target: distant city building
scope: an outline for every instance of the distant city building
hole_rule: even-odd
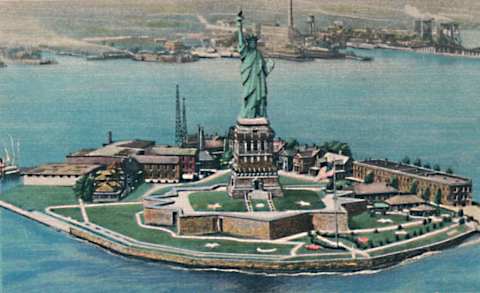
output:
[[[472,202],[472,183],[471,179],[428,169],[386,160],[369,160],[365,161],[355,161],[353,164],[353,176],[362,180],[369,173],[373,174],[374,178],[374,182],[390,182],[391,178],[395,176],[397,177],[400,192],[410,192],[412,189],[412,185],[415,185],[415,189],[418,196],[421,196],[428,192],[432,203],[437,192],[441,191],[441,203],[451,205],[470,205]]]
[[[425,41],[432,41],[433,39],[434,23],[434,19],[430,18],[426,19],[416,19],[414,22],[414,30],[418,37],[421,39]]]

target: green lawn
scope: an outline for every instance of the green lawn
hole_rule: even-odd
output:
[[[392,243],[403,240],[408,239],[406,235],[399,235],[398,241],[396,237],[395,232],[400,231],[396,229],[396,230],[387,231],[375,233],[376,232],[368,233],[357,234],[352,238],[357,239],[360,237],[367,237],[370,241],[374,243],[375,246],[380,246],[380,244],[386,245],[388,242]],[[444,228],[448,225],[450,225],[453,223],[446,223],[442,226],[438,225],[438,223],[434,229],[432,222],[430,224],[413,227],[405,228],[401,230],[406,232],[410,234],[410,238],[414,238],[423,234],[436,230]],[[437,239],[437,236],[432,237]],[[419,246],[415,245],[411,247]],[[444,234],[446,235],[446,233],[441,233]]]
[[[177,247],[202,251],[225,252],[238,253],[263,254],[256,251],[257,247],[264,249],[278,248],[274,254],[288,254],[293,247],[292,245],[286,245],[262,243],[243,243],[234,241],[222,240],[189,240],[173,238],[168,233],[156,230],[142,228],[138,226],[135,220],[135,213],[142,210],[144,206],[140,205],[88,207],[87,212],[91,222],[140,241]],[[213,249],[205,247],[205,243],[211,243],[213,242],[221,245]]]
[[[162,194],[167,192],[171,190],[175,187],[201,187],[210,186],[218,184],[227,184],[230,179],[230,172],[226,172],[226,173],[215,178],[206,178],[205,181],[199,182],[195,182],[179,184],[174,186],[170,186],[162,188],[153,193],[155,194]]]
[[[359,229],[376,228],[389,226],[401,224],[407,222],[406,216],[400,215],[372,215],[367,211],[362,213],[351,217],[349,217],[349,229]],[[382,223],[377,221],[381,219],[388,219],[392,220],[392,223]]]
[[[418,239],[415,241],[399,245],[400,246],[384,248],[375,252],[370,254],[373,256],[396,252],[401,250],[412,249],[418,247],[432,244],[438,242],[446,240],[451,237],[456,236],[466,231],[465,225],[463,225],[450,230],[446,233],[440,233],[436,235],[431,237]]]
[[[47,186],[20,186],[13,188],[0,195],[0,200],[2,200],[12,204],[22,209],[43,211],[47,206],[61,205],[78,204],[78,202],[71,187]]]
[[[152,187],[152,184],[146,183],[144,183],[140,185],[132,192],[126,197],[121,200],[124,201],[130,202],[140,200],[143,195]]]
[[[69,217],[80,222],[83,222],[83,217],[81,213],[80,208],[63,208],[61,209],[53,209],[52,212],[62,215],[66,217]]]
[[[270,211],[267,200],[263,200],[255,199],[251,201],[252,203],[252,207],[254,211]],[[263,203],[263,207],[257,207],[257,205],[262,205]]]
[[[189,195],[189,200],[192,207],[195,211],[222,211],[243,212],[247,211],[243,199],[234,199],[228,196],[227,192],[221,191],[207,191],[205,192],[194,192]],[[214,209],[207,207],[210,205],[214,205],[218,203],[221,207]]]
[[[323,184],[318,182],[314,182],[307,180],[303,180],[299,178],[287,176],[282,176],[282,174],[279,178],[280,183],[282,186],[295,185],[314,186],[325,185]]]
[[[277,197],[273,199],[275,208],[279,211],[292,210],[302,210],[319,209],[323,209],[325,206],[321,199],[325,195],[321,192],[317,192],[308,190],[284,190],[284,197]],[[302,201],[310,203],[310,205],[305,205],[303,206],[298,203]]]

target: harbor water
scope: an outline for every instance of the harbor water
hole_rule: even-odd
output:
[[[319,143],[334,139],[349,142],[356,158],[386,158],[398,160],[407,155],[444,168],[452,167],[456,172],[474,179],[474,199],[480,199],[477,192],[480,180],[480,60],[377,50],[359,53],[373,55],[375,62],[360,62],[345,60],[325,60],[301,63],[278,61],[269,79],[269,117],[278,137],[294,137],[306,143]],[[189,131],[195,131],[197,123],[203,125],[207,132],[223,134],[234,123],[240,107],[239,60],[211,60],[185,64],[142,63],[128,60],[90,61],[69,57],[59,57],[59,65],[45,66],[13,65],[0,69],[0,145],[8,145],[10,135],[20,142],[20,166],[30,166],[42,163],[62,161],[67,153],[80,149],[99,146],[106,140],[107,131],[112,130],[114,139],[141,138],[169,144],[174,143],[175,83],[180,85],[181,95],[186,97]],[[478,292],[480,264],[480,245],[469,245],[437,254],[383,271],[346,275],[321,274],[289,276],[272,276],[230,272],[187,270],[166,264],[141,261],[114,255],[6,211],[1,210],[1,263],[2,285],[5,292],[25,291],[48,292],[138,291],[179,292],[261,291],[362,292]]]

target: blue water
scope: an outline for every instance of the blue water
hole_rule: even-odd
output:
[[[278,136],[285,137],[294,136],[307,143],[336,139],[349,142],[357,158],[375,157],[399,159],[406,155],[446,167],[451,166],[459,173],[473,178],[474,182],[480,182],[480,82],[480,60],[461,59],[397,52],[375,51],[375,62],[365,63],[349,61],[322,61],[307,63],[278,62],[269,80],[270,91],[269,116]],[[138,138],[153,139],[161,143],[174,143],[174,97],[175,83],[179,82],[188,104],[188,121],[191,131],[199,122],[210,132],[224,133],[229,125],[233,124],[240,106],[239,65],[237,60],[217,60],[178,65],[122,61],[88,62],[73,58],[59,58],[60,65],[41,67],[15,65],[0,70],[0,144],[8,144],[8,134],[21,141],[21,166],[29,166],[45,162],[62,161],[65,154],[83,147],[95,147],[105,141],[107,130],[113,130],[114,138]],[[140,290],[205,292],[210,291],[280,291],[343,292],[347,291],[404,292],[453,292],[478,291],[480,246],[472,246],[443,252],[414,263],[374,274],[346,276],[325,276],[269,277],[230,273],[185,271],[160,263],[152,263],[115,256],[2,210],[2,281],[5,291],[135,291]]]

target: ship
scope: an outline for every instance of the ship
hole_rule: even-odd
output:
[[[11,136],[10,139],[11,145],[9,150],[6,146],[4,149],[4,156],[0,158],[0,179],[12,177],[16,177],[20,175],[20,170],[17,165],[18,161],[18,155],[20,146],[18,140],[16,143]]]

